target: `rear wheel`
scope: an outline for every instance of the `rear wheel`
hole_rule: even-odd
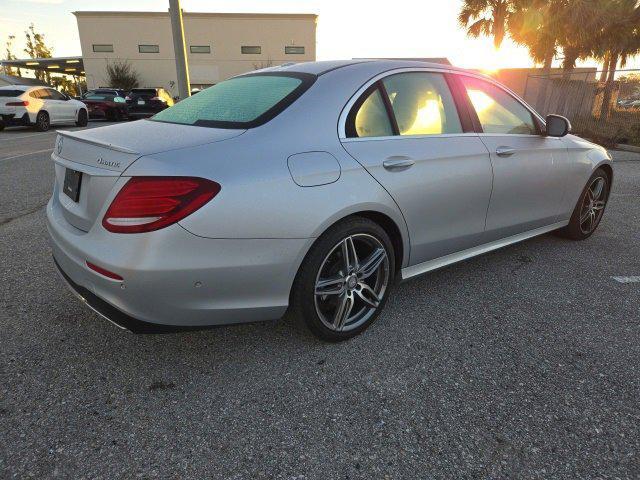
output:
[[[38,131],[45,132],[43,131],[48,131],[50,127],[50,121],[48,113],[43,111],[40,111],[37,115],[35,125],[35,129]]]
[[[2,122],[0,122],[0,131],[4,130],[5,128],[5,124]]]
[[[87,126],[88,122],[88,117],[87,112],[85,109],[81,109],[78,113],[78,117],[76,123],[77,126],[82,127]]]
[[[395,274],[395,259],[392,244],[386,232],[376,223],[362,217],[352,217],[333,226],[318,239],[306,257],[297,275],[292,296],[292,313],[297,317],[303,319],[309,328],[316,336],[329,341],[339,341],[348,339],[360,333],[370,326],[380,313],[386,303]]]
[[[594,232],[598,226],[604,213],[609,196],[611,181],[606,171],[600,168],[596,170],[589,180],[578,201],[574,209],[572,216],[568,225],[558,231],[558,235],[575,240],[583,240],[589,238]]]

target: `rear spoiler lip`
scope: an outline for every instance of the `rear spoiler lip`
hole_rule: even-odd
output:
[[[95,140],[88,139],[81,136],[74,132],[66,131],[56,130],[56,133],[61,136],[71,138],[78,141],[102,147],[105,147],[118,152],[140,156],[142,154],[140,153],[124,147],[117,146],[107,142],[103,142]]]

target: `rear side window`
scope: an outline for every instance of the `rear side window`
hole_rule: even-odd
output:
[[[539,132],[531,112],[515,98],[505,91],[486,81],[471,77],[461,76],[460,78],[467,92],[470,101],[476,112],[484,133],[503,134],[516,134],[537,135]]]
[[[376,137],[396,135],[406,136],[419,135],[459,134],[464,132],[452,93],[443,74],[426,72],[407,72],[390,75],[373,84],[354,105],[348,116],[345,127],[347,137]]]
[[[376,137],[391,136],[394,134],[392,126],[380,89],[376,88],[369,93],[359,107],[354,110],[355,112],[350,121],[351,126],[349,134],[350,137]]]
[[[217,84],[198,93],[155,115],[152,120],[174,123],[221,128],[252,128],[268,121],[286,108],[308,89],[315,80],[315,75],[296,73],[263,73],[236,77]]]
[[[453,98],[443,74],[431,73],[409,72],[390,76],[383,79],[383,84],[390,101],[400,135],[419,135],[456,134],[464,132],[462,127]]]
[[[1,90],[0,88],[0,97],[17,97],[23,94],[24,92],[25,91],[19,90]]]

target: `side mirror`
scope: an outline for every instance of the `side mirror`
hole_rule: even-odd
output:
[[[568,119],[562,116],[553,114],[546,117],[546,136],[555,137],[563,137],[571,132],[571,125]]]

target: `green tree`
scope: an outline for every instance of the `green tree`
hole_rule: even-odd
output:
[[[106,68],[107,76],[107,80],[110,87],[122,89],[128,91],[139,86],[139,77],[137,72],[135,71],[130,63],[126,61],[117,61],[108,64]]]
[[[510,18],[514,11],[516,2],[513,0],[464,0],[462,8],[458,16],[458,21],[461,27],[466,29],[469,36],[473,37],[486,36],[493,37],[493,42],[496,49],[500,47],[507,33],[507,28]]]
[[[24,51],[30,58],[51,58],[52,56],[53,48],[46,45],[44,35],[35,31],[35,27],[32,22],[29,27],[25,32],[26,44]],[[35,73],[35,77],[40,80],[50,83],[51,77],[49,72],[36,70]]]
[[[6,50],[6,60],[16,60],[17,58],[13,52],[12,46],[15,39],[15,35],[9,35],[7,39],[5,48]],[[15,71],[12,67],[4,65],[4,71],[6,75],[16,75],[21,76],[21,72],[18,67]]]

